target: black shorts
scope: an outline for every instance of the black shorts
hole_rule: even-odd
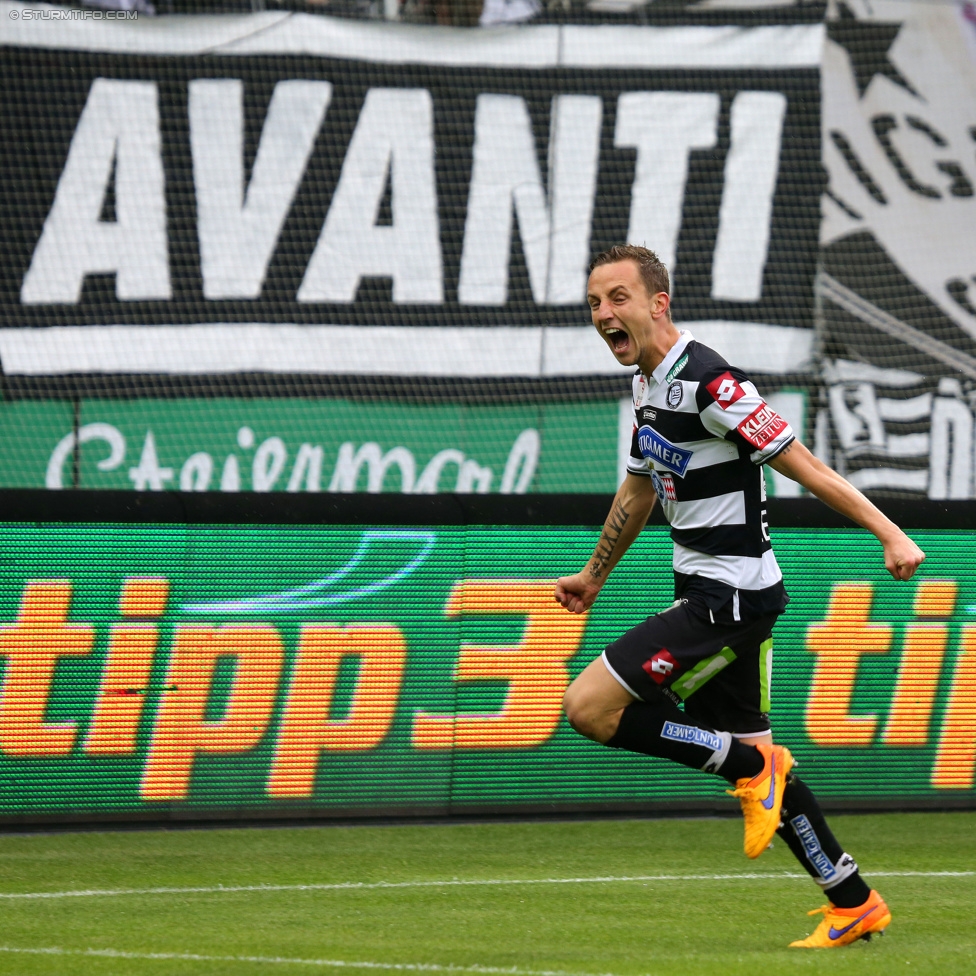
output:
[[[766,614],[739,622],[712,623],[707,610],[695,600],[679,600],[674,606],[645,620],[606,648],[602,659],[616,679],[634,696],[648,702],[663,693],[676,702],[683,702],[687,717],[705,726],[739,736],[758,734],[769,731],[770,685],[772,662],[772,628],[778,613]]]

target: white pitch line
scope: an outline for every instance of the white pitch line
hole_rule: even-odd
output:
[[[260,892],[266,893],[304,891],[356,891],[454,887],[480,887],[526,885],[600,884],[610,883],[777,880],[806,879],[808,874],[800,872],[755,872],[727,874],[661,874],[653,875],[526,879],[457,879],[393,882],[364,882],[197,886],[132,889],[95,889],[40,892],[0,892],[0,899],[13,900],[57,899],[81,897],[107,897],[157,895],[214,894]],[[869,877],[973,877],[976,871],[871,871]]]
[[[115,959],[208,962],[230,962],[314,966],[332,968],[368,969],[394,971],[479,974],[479,976],[613,976],[613,974],[592,974],[555,970],[534,970],[476,965],[465,966],[418,963],[384,963],[380,962],[257,956],[208,955],[193,953],[161,952],[133,952],[111,949],[66,949],[58,947],[41,947],[27,948],[0,946],[0,952],[37,955],[94,957]]]

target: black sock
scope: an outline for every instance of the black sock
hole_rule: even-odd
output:
[[[828,826],[814,794],[801,780],[792,775],[788,778],[783,798],[782,824],[778,830],[779,835],[811,876],[823,889],[832,903],[841,908],[852,908],[862,904],[869,898],[870,890],[859,874],[857,863],[844,852]]]
[[[733,783],[739,778],[755,776],[763,767],[765,761],[755,747],[743,745],[726,732],[719,732],[693,723],[670,701],[662,695],[659,699],[649,702],[634,702],[625,708],[615,734],[606,744],[611,747],[668,759],[685,766],[719,774]]]
[[[729,753],[726,760],[718,771],[719,775],[726,779],[730,784],[735,785],[739,779],[746,778],[751,779],[761,772],[765,764],[764,758],[755,746],[744,744],[733,737]]]

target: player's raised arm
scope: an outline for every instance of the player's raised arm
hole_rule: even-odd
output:
[[[574,613],[583,613],[592,606],[611,571],[644,527],[656,500],[656,496],[651,478],[628,473],[616,494],[594,553],[580,573],[557,580],[555,598],[563,607]]]
[[[873,533],[883,546],[886,568],[895,580],[909,580],[925,558],[924,552],[894,523],[849,482],[818,459],[801,443],[795,441],[768,463],[773,469],[799,483],[824,503]]]

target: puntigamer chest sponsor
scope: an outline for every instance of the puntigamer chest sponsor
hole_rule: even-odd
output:
[[[690,450],[677,447],[661,435],[652,427],[646,424],[639,427],[637,434],[638,447],[644,457],[652,464],[658,464],[683,478],[694,452]]]

